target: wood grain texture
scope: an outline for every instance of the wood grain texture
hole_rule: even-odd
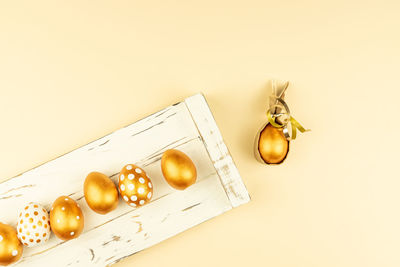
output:
[[[85,229],[81,236],[77,239],[66,242],[58,239],[53,235],[47,243],[41,246],[25,249],[23,257],[16,265],[21,266],[44,266],[57,264],[57,266],[104,266],[109,265],[211,218],[250,200],[246,189],[224,143],[204,97],[198,94],[97,140],[82,147],[0,184],[0,221],[15,226],[18,210],[31,201],[40,203],[48,209],[53,201],[60,195],[68,195],[79,203],[85,215]],[[122,199],[117,209],[106,215],[100,215],[90,210],[83,197],[83,183],[86,175],[92,171],[107,173],[116,183],[119,170],[127,163],[134,163],[144,168],[154,184],[154,195],[152,201],[146,206],[135,209],[126,205]],[[191,157],[198,170],[198,180],[194,185],[183,191],[174,190],[164,181],[160,167],[160,159],[163,152],[170,148],[175,148],[183,151]]]
[[[207,103],[205,98],[197,95],[184,100],[202,137],[205,145],[213,164],[217,171],[229,199],[233,207],[236,207],[249,201],[250,197],[230,154],[228,149],[224,142],[220,132],[209,108]]]

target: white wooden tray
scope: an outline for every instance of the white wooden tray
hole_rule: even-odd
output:
[[[62,241],[53,234],[48,242],[38,247],[24,249],[23,258],[14,265],[23,266],[104,266],[113,264],[122,259],[179,233],[202,222],[249,201],[249,195],[226,147],[203,95],[198,94],[143,119],[82,147],[0,184],[0,221],[16,226],[17,210],[29,202],[38,202],[48,209],[57,196],[68,195],[79,203],[85,216],[85,230],[79,238],[69,241]],[[129,206],[121,199],[117,209],[105,215],[96,214],[87,205],[83,196],[83,183],[87,174],[93,170],[108,174],[116,183],[119,170],[127,163],[134,163],[144,168],[154,183],[154,197],[148,205],[135,209]],[[197,183],[183,191],[174,190],[165,181],[161,173],[160,160],[162,153],[168,148],[176,148],[189,155],[197,167],[198,177]]]

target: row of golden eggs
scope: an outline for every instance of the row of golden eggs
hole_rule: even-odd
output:
[[[77,203],[72,199],[67,196],[61,196],[54,201],[49,214],[45,208],[39,204],[35,203],[30,203],[24,206],[18,213],[18,220],[16,229],[9,225],[0,223],[0,265],[8,265],[17,261],[21,258],[23,250],[23,246],[32,247],[43,243],[49,240],[52,230],[56,236],[63,240],[67,240],[77,238],[82,232],[84,225],[84,219],[82,211]]]
[[[84,193],[85,199],[89,207],[94,211],[100,214],[105,214],[115,209],[118,204],[118,192],[126,203],[133,207],[139,207],[149,203],[153,195],[153,184],[150,178],[144,170],[135,164],[127,164],[120,171],[118,179],[118,188],[109,177],[102,173],[98,172],[92,172],[86,178],[84,184]],[[169,149],[163,153],[161,161],[161,169],[164,177],[168,184],[174,188],[179,190],[183,190],[196,182],[197,177],[197,173],[195,165],[189,157],[181,151],[173,149]]]
[[[39,204],[35,203],[30,203],[23,207],[19,212],[17,226],[16,230],[12,226],[0,223],[0,265],[7,265],[17,261],[22,257],[23,246],[32,247],[43,243],[49,240],[52,231],[59,238],[63,240],[68,240],[76,238],[82,233],[84,226],[84,216],[82,210],[74,200],[67,196],[60,196],[53,203],[49,214],[45,208]],[[117,208],[119,198],[118,191],[126,203],[133,207],[138,207],[149,203],[153,195],[153,184],[151,180],[144,170],[135,164],[126,164],[119,173],[118,184],[118,188],[108,176],[99,172],[91,172],[86,178],[84,184],[84,194],[86,202],[91,209],[100,214],[105,214]],[[197,177],[197,173],[195,165],[189,157],[181,151],[173,149],[169,149],[162,154],[161,165],[161,169],[164,177],[168,184],[172,187],[179,190],[183,190],[196,182]]]

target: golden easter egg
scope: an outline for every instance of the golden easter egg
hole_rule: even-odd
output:
[[[164,152],[162,156],[161,163],[161,169],[164,177],[168,184],[174,188],[179,190],[183,190],[196,182],[197,176],[197,171],[195,166],[191,159],[184,153],[178,150],[174,149],[169,149]]]
[[[106,175],[102,173],[98,172],[90,172],[86,178],[84,184],[84,193],[85,199],[89,207],[94,211],[100,214],[105,214],[117,208],[119,198],[117,189],[113,181]]]
[[[82,211],[79,206],[74,200],[69,197],[65,196],[61,196],[55,200],[52,206],[50,213],[50,222],[51,228],[55,235],[59,238],[63,240],[68,240],[76,238],[82,233],[84,226],[84,217]]]
[[[11,226],[6,224],[0,223],[0,265],[8,265],[14,263],[20,259],[22,255],[23,251],[23,246],[17,235],[17,231]]]
[[[119,191],[122,197],[126,203],[132,207],[136,207],[144,205],[150,201],[153,195],[153,185],[151,179],[147,175],[143,169],[133,164],[129,164],[124,166],[119,175],[119,181],[118,185]]]
[[[283,129],[275,127],[269,123],[268,123],[260,133],[258,141],[258,151],[261,158],[265,163],[270,164],[278,164],[282,163],[285,159],[288,153],[289,149],[289,142],[286,138],[283,132]]]
[[[49,238],[51,233],[50,228],[49,215],[47,211],[44,207],[37,203],[29,203],[22,208],[19,213],[17,227],[18,233],[18,237],[23,244],[28,247],[33,247],[47,242]]]

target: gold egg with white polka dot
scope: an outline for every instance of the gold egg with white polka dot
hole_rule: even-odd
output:
[[[45,208],[39,204],[35,203],[29,203],[22,208],[19,213],[18,218],[17,229],[18,233],[18,237],[23,244],[28,247],[32,247],[43,243],[48,241],[51,233],[50,228],[49,214]]]
[[[71,198],[66,196],[61,196],[55,200],[50,211],[50,222],[51,228],[55,235],[59,238],[63,240],[68,240],[76,238],[82,233],[84,226],[84,217],[81,209],[77,203]]]
[[[147,175],[143,169],[133,164],[129,164],[124,166],[119,175],[118,189],[122,197],[126,203],[132,207],[137,207],[142,206],[148,203],[151,199],[153,195],[153,185],[150,179]]]
[[[21,258],[23,251],[23,246],[19,239],[18,240],[17,231],[11,226],[0,222],[0,264],[5,266],[17,262]]]

